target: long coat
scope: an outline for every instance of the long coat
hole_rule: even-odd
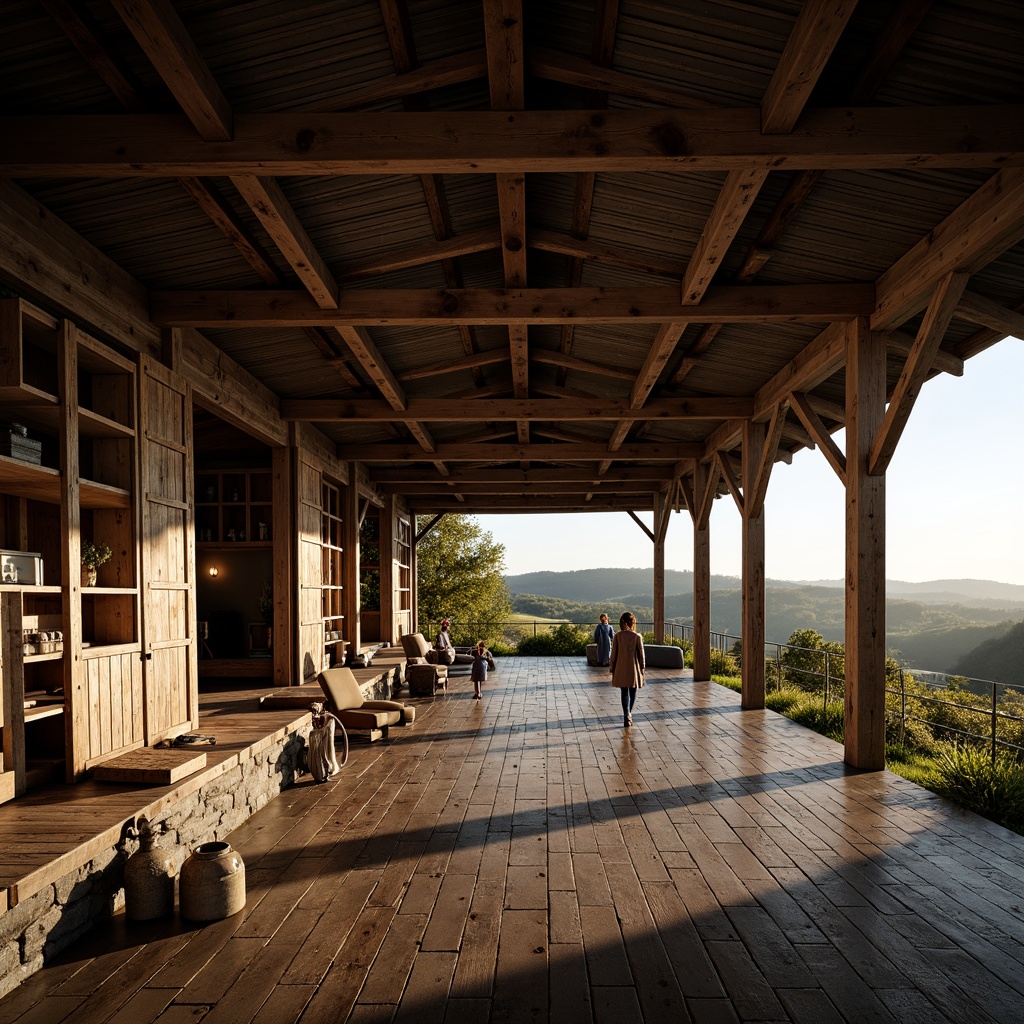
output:
[[[597,648],[597,660],[599,664],[606,665],[609,663],[611,644],[614,633],[613,627],[607,623],[599,623],[595,629],[594,638]]]
[[[642,636],[634,630],[623,629],[615,633],[612,642],[610,661],[612,677],[612,685],[622,688],[642,687],[644,683],[645,657]]]

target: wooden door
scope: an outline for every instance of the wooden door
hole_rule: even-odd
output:
[[[142,530],[143,641],[146,697],[146,743],[198,727],[197,655],[194,640],[196,633],[191,391],[186,383],[169,369],[144,356],[139,363]]]
[[[325,626],[322,607],[323,597],[323,544],[322,540],[323,506],[322,473],[299,456],[297,468],[298,598],[299,626],[298,650],[299,660],[299,679],[308,680],[313,677],[324,667],[325,651]]]

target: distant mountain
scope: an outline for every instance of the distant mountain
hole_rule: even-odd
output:
[[[641,598],[645,604],[653,603],[653,574],[651,568],[606,568],[563,572],[543,571],[505,577],[512,594],[532,594],[585,602],[616,601],[628,596]],[[993,581],[962,579],[958,580],[939,580],[916,583],[893,580],[887,581],[886,590],[888,599],[903,598],[931,604],[1013,610],[1024,609],[1024,586]],[[768,579],[765,586],[781,590],[802,590],[806,588],[843,589],[844,580],[791,581]],[[666,595],[693,592],[693,575],[691,571],[666,570]],[[740,588],[739,577],[715,575],[711,581],[712,590]]]
[[[960,604],[1007,608],[1024,606],[1024,585],[1007,584],[995,581],[966,579],[944,579],[917,583],[895,580],[886,580],[887,597],[909,597],[932,604]],[[842,588],[845,580],[799,581],[793,585]]]
[[[1009,683],[1024,684],[1024,622],[1020,622],[998,636],[987,639],[959,659],[952,670],[955,674],[964,675],[977,679],[985,679]]]
[[[1011,647],[997,646],[985,665],[987,674],[965,670],[966,656],[1004,638],[1024,615],[1024,602],[1019,596],[1024,587],[977,580],[946,580],[920,584],[892,583],[887,594],[887,649],[915,668],[957,673],[1009,682],[1016,678],[1011,662]],[[643,623],[653,619],[652,569],[620,568],[534,573],[506,577],[517,612],[580,622],[593,622],[601,610],[616,619],[622,610],[631,609]],[[827,640],[844,641],[844,595],[840,581],[805,582],[766,580],[766,635],[768,642],[785,642],[794,630],[811,627]],[[740,634],[741,592],[737,577],[716,576],[712,578],[711,613],[713,629],[732,635]],[[666,618],[688,624],[693,622],[692,572],[666,571]]]

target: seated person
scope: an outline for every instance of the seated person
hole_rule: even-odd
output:
[[[450,624],[449,619],[443,619],[434,644],[434,649],[437,655],[436,664],[450,665],[454,664],[456,659],[456,652],[448,631]]]

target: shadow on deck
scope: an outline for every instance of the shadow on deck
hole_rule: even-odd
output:
[[[665,670],[650,671],[628,731],[606,674],[570,659],[505,659],[475,702],[468,681],[456,681],[446,697],[421,701],[416,724],[382,743],[354,747],[348,767],[323,786],[304,778],[233,831],[230,840],[247,862],[248,906],[232,919],[196,928],[175,917],[139,926],[116,915],[0,1001],[0,1021],[132,1019],[133,1023],[218,1020],[271,1024],[354,1021],[795,1021],[799,1022],[1020,1021],[1024,979],[1024,840],[887,772],[857,773],[845,768],[841,747],[769,711],[741,711],[736,693]]]

